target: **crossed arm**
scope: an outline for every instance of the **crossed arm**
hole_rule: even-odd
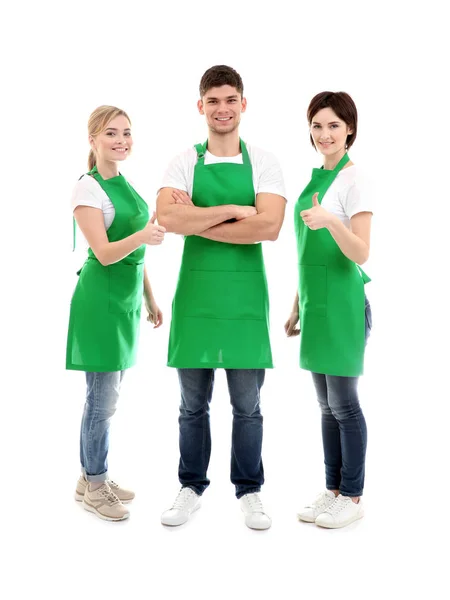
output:
[[[196,235],[219,242],[239,244],[250,244],[267,240],[276,241],[284,219],[285,207],[285,199],[281,196],[275,194],[265,193],[257,193],[255,207],[228,205],[204,208],[195,207],[187,193],[173,188],[163,188],[160,192],[157,199],[157,210],[158,222],[165,227],[167,231],[187,235]],[[235,223],[226,223],[229,219],[236,219]]]

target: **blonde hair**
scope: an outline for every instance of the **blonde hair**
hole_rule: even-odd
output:
[[[116,107],[107,105],[102,105],[94,110],[89,117],[88,126],[88,134],[93,137],[99,134],[106,129],[109,123],[118,116],[124,116],[131,123],[130,119],[125,111]],[[88,158],[88,168],[90,172],[96,164],[96,156],[91,147]]]

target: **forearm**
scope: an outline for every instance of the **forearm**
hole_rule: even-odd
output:
[[[196,235],[236,216],[236,207],[232,205],[227,205],[203,208],[178,204],[171,204],[162,211],[158,212],[158,222],[169,232],[185,235]]]
[[[298,314],[299,312],[299,294],[297,290],[292,310],[293,315],[294,314]]]
[[[264,213],[263,213],[232,223],[224,223],[211,228],[198,234],[200,236],[211,240],[225,243],[244,244],[252,244],[268,240],[274,241],[278,238],[279,228],[272,220],[268,219]]]
[[[144,298],[147,304],[151,303],[154,299],[152,288],[148,276],[147,271],[145,266],[144,269]]]
[[[97,258],[102,265],[107,266],[118,262],[143,245],[142,232],[140,231],[116,242],[109,242],[103,245],[94,252]]]
[[[369,259],[369,247],[363,240],[349,230],[337,217],[333,216],[333,217],[328,226],[330,233],[345,256],[356,263],[360,265],[364,264]]]

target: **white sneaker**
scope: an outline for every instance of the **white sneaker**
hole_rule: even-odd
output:
[[[317,496],[314,502],[310,505],[305,506],[303,510],[297,514],[297,518],[302,521],[314,523],[319,515],[327,510],[335,500],[336,498],[335,494],[331,490],[326,490]]]
[[[200,508],[201,505],[200,500],[200,496],[194,492],[190,487],[183,487],[179,493],[171,509],[165,511],[161,517],[161,523],[165,525],[174,526],[181,525],[188,521],[191,514]]]
[[[350,497],[339,495],[328,509],[317,517],[315,521],[316,525],[327,528],[337,528],[344,527],[361,518],[364,516],[364,512],[361,498],[358,503],[354,503]]]
[[[266,514],[265,514],[263,506],[258,493],[250,493],[240,497],[241,509],[245,515],[245,523],[250,529],[264,530],[270,528],[272,523],[271,518]]]

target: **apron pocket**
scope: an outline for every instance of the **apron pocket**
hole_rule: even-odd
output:
[[[109,280],[109,312],[115,314],[123,314],[136,311],[140,309],[142,303],[143,287],[143,273],[144,265],[143,263],[135,265],[124,264],[119,262],[108,266]]]
[[[177,295],[181,304],[180,312],[186,317],[227,319],[258,320],[265,319],[268,300],[266,280],[263,272],[219,271],[189,271],[183,276],[177,291]]]
[[[300,287],[300,303],[302,310],[318,316],[326,317],[327,311],[327,266],[299,265]]]

